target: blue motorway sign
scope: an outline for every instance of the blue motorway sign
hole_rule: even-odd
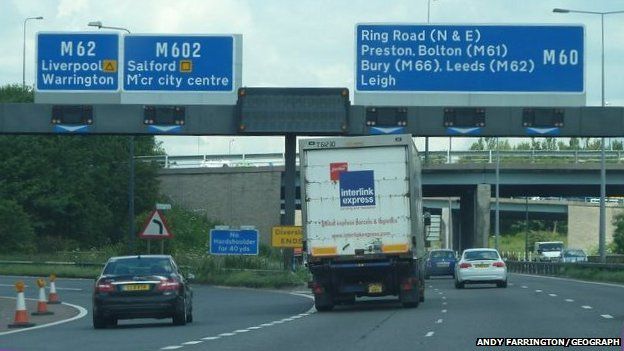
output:
[[[196,35],[188,36],[166,35],[129,35],[124,37],[124,50],[123,89],[127,91],[170,91],[215,92],[229,92],[234,90],[234,36],[206,36]]]
[[[36,91],[80,91],[84,92],[95,91],[109,91],[113,92],[119,89],[118,77],[119,51],[119,35],[115,33],[50,33],[42,32],[37,34]]]
[[[524,92],[544,92],[584,93],[584,26],[573,25],[410,25],[361,24],[356,27],[356,90],[362,92]]]
[[[259,251],[259,234],[257,230],[249,229],[251,230],[217,229],[212,229],[210,232],[210,254],[217,255],[258,255]]]

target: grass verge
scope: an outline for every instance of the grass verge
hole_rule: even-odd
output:
[[[46,277],[53,273],[59,277],[68,278],[89,278],[94,279],[98,276],[102,269],[101,267],[91,266],[80,266],[56,265],[16,264],[2,264],[0,267],[0,275],[30,276],[41,277]]]
[[[566,268],[564,272],[558,276],[582,280],[601,282],[615,283],[624,284],[624,271],[605,271],[593,268]]]
[[[268,288],[277,289],[300,286],[307,281],[307,271],[301,269],[296,272],[284,271],[229,270],[215,270],[208,272],[201,272],[195,273],[196,278],[193,283],[255,288]],[[95,279],[101,272],[101,267],[70,266],[66,265],[6,264],[0,265],[0,275],[23,276],[46,277],[53,273],[60,278],[86,278]]]

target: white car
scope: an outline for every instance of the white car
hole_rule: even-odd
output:
[[[495,283],[499,288],[507,288],[507,268],[497,250],[488,248],[465,249],[460,260],[455,266],[455,287],[459,289],[463,288],[465,284],[480,283]]]

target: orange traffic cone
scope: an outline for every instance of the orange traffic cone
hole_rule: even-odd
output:
[[[34,323],[29,323],[28,318],[28,314],[26,308],[24,294],[25,283],[19,280],[15,285],[17,292],[17,297],[16,310],[15,314],[14,323],[8,325],[8,328],[22,328],[31,327],[35,325]]]
[[[51,273],[50,278],[50,291],[48,297],[48,304],[59,304],[62,302],[61,301],[58,294],[57,294],[55,285],[56,275]]]
[[[38,278],[36,282],[39,287],[39,297],[37,307],[37,311],[30,314],[35,315],[48,315],[55,314],[52,312],[47,310],[47,304],[45,294],[45,280],[42,278]]]

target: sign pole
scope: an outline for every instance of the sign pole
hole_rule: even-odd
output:
[[[163,254],[164,254],[164,240],[161,239],[160,242],[160,253]]]
[[[149,238],[147,241],[147,254],[150,254],[151,250],[151,241]]]

